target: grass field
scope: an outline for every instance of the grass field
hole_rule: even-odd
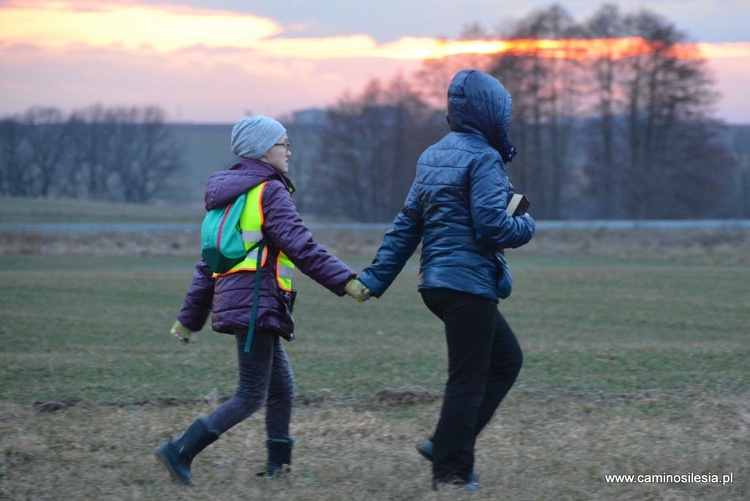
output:
[[[463,495],[430,492],[429,465],[414,452],[414,443],[429,434],[437,418],[445,372],[445,350],[440,323],[427,312],[416,292],[416,263],[411,263],[384,297],[362,305],[335,296],[305,277],[298,277],[297,340],[287,345],[298,384],[292,426],[296,439],[293,476],[269,481],[255,477],[265,460],[262,412],[231,430],[194,460],[194,488],[174,485],[152,456],[153,448],[211,410],[235,390],[236,366],[233,339],[204,329],[197,344],[182,347],[167,334],[190,279],[195,257],[167,252],[42,252],[24,256],[7,250],[0,257],[0,297],[0,499],[173,499],[408,500],[461,499]],[[585,252],[570,243],[590,239],[585,248],[598,245],[601,234],[555,239],[538,234],[543,245],[513,252],[510,259],[516,281],[513,296],[500,304],[524,348],[525,364],[517,383],[478,442],[477,469],[485,490],[466,499],[618,499],[746,499],[750,489],[750,389],[750,266],[745,245],[699,251],[687,244],[648,254],[618,243],[607,252]],[[651,476],[640,483],[608,482],[606,475],[694,475],[670,480]],[[370,249],[340,255],[355,269],[362,269],[371,257]]]

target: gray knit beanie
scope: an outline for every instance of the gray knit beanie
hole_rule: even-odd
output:
[[[254,115],[246,117],[235,124],[232,131],[231,142],[231,149],[235,155],[242,158],[253,159],[258,159],[265,155],[278,140],[286,133],[286,129],[276,120],[263,116]]]

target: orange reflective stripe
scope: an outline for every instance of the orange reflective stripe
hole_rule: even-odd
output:
[[[262,226],[264,223],[264,214],[262,204],[262,200],[263,192],[265,188],[269,181],[265,181],[267,182],[261,183],[259,191],[257,198],[257,213],[259,216],[259,223],[257,231],[261,231]]]

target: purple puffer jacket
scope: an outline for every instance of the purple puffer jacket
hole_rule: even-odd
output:
[[[294,339],[294,322],[291,312],[292,295],[282,290],[276,282],[274,267],[281,248],[300,271],[339,296],[344,296],[347,282],[356,277],[355,272],[313,240],[312,236],[297,212],[290,194],[294,189],[290,181],[271,166],[261,161],[243,160],[226,170],[213,173],[208,177],[205,199],[206,210],[222,207],[260,183],[268,181],[262,196],[264,219],[262,230],[267,239],[268,256],[261,271],[261,283],[255,328],[274,331],[289,341]],[[213,329],[217,332],[231,334],[248,329],[254,294],[255,272],[239,272],[214,278],[206,263],[202,259],[196,267],[194,276],[177,319],[186,327],[195,332],[201,330],[211,312]]]

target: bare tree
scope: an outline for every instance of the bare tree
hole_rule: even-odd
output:
[[[729,213],[734,216],[744,218],[750,218],[750,127],[743,126],[735,129],[732,134],[730,139],[733,149],[737,154],[737,175],[735,181],[735,196],[730,198],[736,210]]]
[[[18,117],[10,117],[0,121],[0,196],[23,196],[26,185],[24,179],[27,174],[25,168],[28,156],[24,154],[23,141],[24,128]]]
[[[337,106],[329,110],[320,157],[321,175],[317,177],[316,192],[323,195],[324,205],[318,210],[333,214],[343,214],[361,221],[390,221],[401,208],[415,173],[416,161],[421,151],[438,138],[447,129],[434,133],[435,111],[430,111],[402,77],[396,77],[386,88],[378,80],[372,80],[360,97],[341,100]]]
[[[620,175],[622,167],[618,153],[618,137],[622,136],[618,122],[618,117],[623,109],[617,80],[621,77],[623,63],[620,55],[615,52],[613,44],[606,43],[627,36],[624,25],[624,20],[615,4],[606,4],[595,13],[586,24],[587,35],[591,38],[603,41],[601,49],[590,62],[591,84],[585,87],[592,97],[592,115],[589,121],[591,134],[587,135],[584,146],[588,152],[585,170],[588,181],[588,195],[599,208],[597,215],[604,218],[613,218],[616,214],[616,206],[620,196],[618,192],[622,179]]]
[[[626,97],[624,113],[627,124],[627,157],[629,161],[625,166],[626,182],[621,183],[625,197],[626,216],[632,218],[674,217],[675,212],[684,214],[694,212],[690,207],[700,207],[704,214],[715,203],[715,190],[705,189],[723,176],[715,170],[695,169],[696,165],[710,164],[716,156],[725,156],[725,148],[717,141],[718,122],[709,117],[717,95],[711,89],[712,83],[705,68],[705,62],[696,51],[690,51],[687,36],[661,17],[645,10],[625,18],[625,25],[631,34],[645,40],[644,52],[626,59],[624,90]],[[724,162],[719,169],[733,169],[732,162]]]
[[[60,109],[35,107],[28,110],[23,117],[23,121],[26,125],[25,142],[33,153],[25,167],[33,174],[26,181],[28,190],[27,195],[32,196],[48,197],[54,194],[58,178],[66,176],[62,169],[62,160],[65,153],[65,138],[66,132],[63,126],[63,117]]]
[[[315,188],[321,202],[320,212],[328,215],[345,214],[361,221],[371,221],[378,206],[373,188],[377,183],[380,166],[375,159],[383,143],[382,127],[378,123],[379,118],[372,110],[377,107],[372,102],[375,94],[379,92],[379,83],[373,80],[365,92],[361,101],[341,100],[336,107],[329,110],[328,122],[323,133],[323,147],[320,152],[320,160],[318,164],[321,169]]]
[[[139,108],[127,107],[105,109],[98,105],[74,112],[67,120],[56,108],[31,108],[22,116],[4,120],[0,125],[0,193],[15,196],[86,198],[100,200],[120,200],[139,203],[148,203],[165,190],[171,176],[181,167],[182,157],[172,131],[164,122],[164,112],[156,107]]]
[[[561,49],[553,56],[547,55],[539,45],[525,44],[517,51],[511,51],[500,54],[491,72],[507,87],[513,97],[513,113],[510,132],[510,137],[520,150],[514,165],[514,182],[535,201],[535,215],[555,219],[563,217],[563,203],[564,189],[570,186],[575,125],[580,116],[577,89],[581,78],[579,64],[573,56],[572,48],[566,46],[564,41],[576,37],[581,33],[581,29],[564,9],[557,4],[548,9],[537,11],[521,22],[511,36],[512,40],[549,39],[561,41]]]
[[[69,121],[69,127],[72,132],[73,141],[71,144],[73,163],[76,167],[76,176],[71,178],[73,184],[66,186],[66,193],[75,198],[82,197],[97,200],[114,199],[110,190],[113,174],[113,162],[117,160],[111,149],[116,141],[114,136],[113,112],[99,105],[94,105],[74,112]]]
[[[136,111],[128,123],[121,127],[121,143],[129,153],[123,162],[117,164],[115,173],[119,180],[119,184],[123,199],[128,202],[145,203],[152,201],[165,187],[171,175],[180,170],[181,166],[180,152],[171,131],[164,123],[164,112],[156,107],[148,107],[140,111]]]

